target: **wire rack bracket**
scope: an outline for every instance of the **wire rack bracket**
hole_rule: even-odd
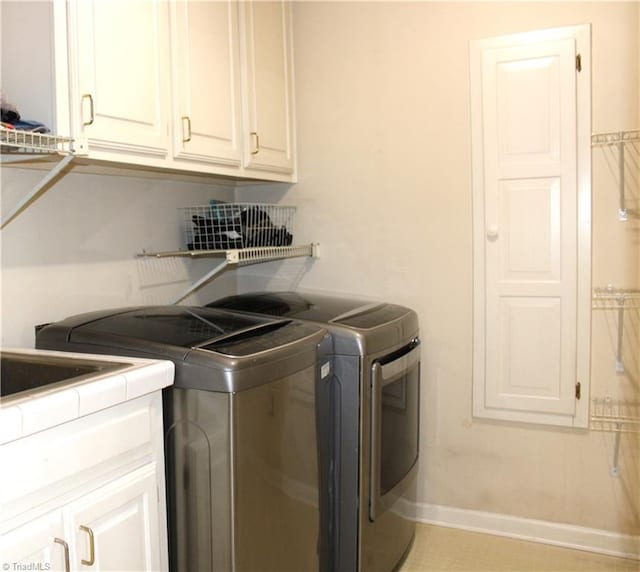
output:
[[[14,153],[41,154],[58,154],[64,156],[17,204],[9,213],[2,218],[0,229],[4,229],[7,225],[26,209],[67,166],[74,158],[73,138],[55,135],[0,127],[0,150],[3,155]]]
[[[623,222],[628,221],[629,215],[628,210],[625,205],[625,144],[640,142],[640,130],[633,130],[631,131],[609,132],[607,133],[593,134],[591,140],[592,147],[616,146],[618,150],[619,205],[618,210],[618,219]]]

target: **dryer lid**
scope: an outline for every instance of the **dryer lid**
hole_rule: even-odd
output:
[[[265,292],[230,296],[211,303],[207,307],[221,308],[246,312],[263,315],[279,316],[328,324],[338,324],[357,329],[370,329],[387,324],[408,313],[408,309],[398,305],[383,303],[373,303],[363,300],[294,292]]]

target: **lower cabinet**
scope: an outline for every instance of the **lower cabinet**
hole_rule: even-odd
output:
[[[0,557],[3,570],[44,570],[61,571],[70,566],[69,553],[69,546],[65,538],[65,533],[62,510],[55,510],[21,526],[5,534],[0,542]]]
[[[0,480],[9,488],[2,490],[2,515],[0,543],[0,564],[3,570],[44,570],[147,571],[168,570],[161,404],[159,391],[156,397],[149,395],[5,445],[0,448],[3,466],[12,466],[18,471],[30,472],[39,464],[32,459],[38,455],[44,469],[39,478],[23,489],[11,485],[24,480],[20,475]],[[55,443],[64,443],[69,435],[91,447],[56,447]],[[56,479],[57,467],[62,461],[72,468],[64,479]],[[139,439],[130,433],[136,426]],[[20,454],[25,455],[25,461],[20,463]]]
[[[89,566],[93,570],[131,571],[156,570],[161,569],[158,530],[158,517],[155,464],[150,464],[91,493],[68,505],[55,510],[35,519],[4,535],[1,546],[2,564],[10,570],[74,570]]]
[[[150,464],[102,488],[72,504],[65,512],[66,521],[70,528],[74,566],[91,566],[96,570],[159,570],[158,505],[156,486],[156,465]]]

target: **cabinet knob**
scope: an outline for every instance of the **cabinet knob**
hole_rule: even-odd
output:
[[[493,225],[487,228],[487,230],[486,234],[488,239],[491,240],[495,240],[498,238],[499,234],[499,230],[497,226]]]

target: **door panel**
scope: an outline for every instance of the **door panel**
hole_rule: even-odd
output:
[[[569,407],[573,407],[573,396],[564,394],[562,385],[560,324],[561,320],[561,302],[559,298],[512,298],[502,298],[499,313],[499,331],[496,345],[500,348],[490,348],[500,357],[487,365],[488,388],[487,395],[487,405],[491,407],[510,407],[515,409],[532,410],[537,404],[541,411],[555,410],[562,413]]]
[[[503,239],[495,242],[495,247],[501,251],[495,256],[500,265],[499,273],[501,281],[516,281],[558,283],[561,278],[560,207],[560,180],[556,178],[546,179],[510,180],[501,182],[499,190],[499,228],[505,229]]]

